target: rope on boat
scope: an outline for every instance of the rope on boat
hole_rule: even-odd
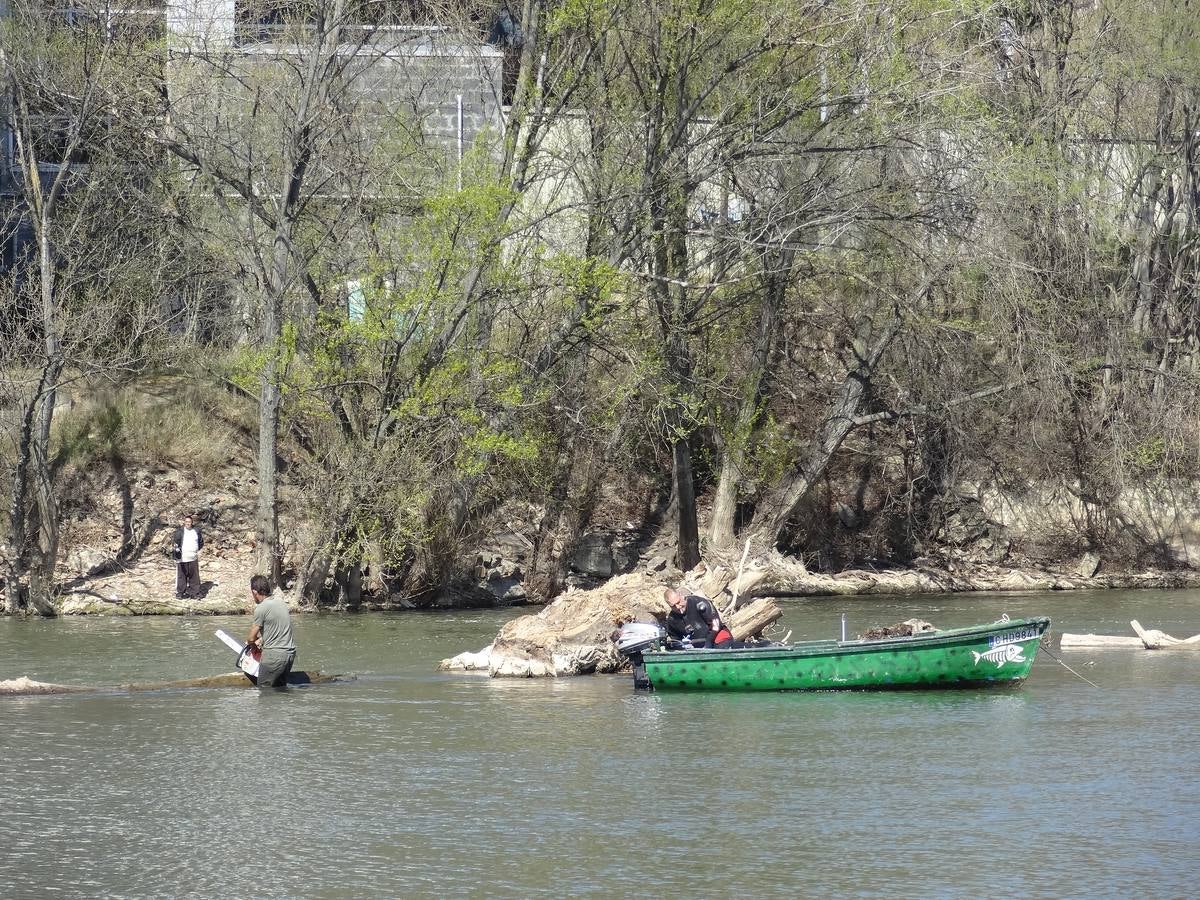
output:
[[[1091,686],[1099,688],[1099,686],[1074,670],[1068,665],[1056,654],[1051,650],[1047,642],[1043,642],[1042,646],[1042,650],[1049,655],[1072,674]]]

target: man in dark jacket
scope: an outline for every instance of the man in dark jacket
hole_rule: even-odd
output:
[[[201,587],[198,564],[199,553],[205,543],[199,527],[194,527],[193,518],[189,515],[185,515],[175,533],[173,544],[173,556],[177,563],[177,571],[176,594],[177,598],[197,599],[200,595]]]
[[[667,589],[663,595],[672,608],[666,619],[665,626],[669,636],[676,640],[689,641],[693,647],[701,648],[714,646],[718,635],[722,630],[721,620],[715,607],[711,601],[701,595],[686,595],[675,589]]]

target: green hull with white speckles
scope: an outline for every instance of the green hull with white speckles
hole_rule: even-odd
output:
[[[865,690],[982,686],[1018,683],[1028,676],[1041,638],[1051,625],[1048,617],[997,622],[906,637],[850,641],[825,640],[757,648],[672,651],[648,650],[642,654],[646,677],[655,690],[681,689],[718,691]]]

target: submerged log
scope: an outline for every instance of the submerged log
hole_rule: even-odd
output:
[[[0,680],[0,696],[26,696],[89,692],[100,690],[100,688],[84,686],[39,682],[23,676],[15,679]]]
[[[183,688],[222,687],[257,687],[244,673],[239,671],[219,675],[165,682],[139,683],[121,685],[119,690],[138,692]],[[301,686],[352,681],[357,679],[352,675],[336,675],[319,672],[293,671],[287,678],[287,686]]]
[[[75,693],[104,693],[145,692],[183,688],[227,687],[234,688],[249,688],[255,686],[244,673],[238,672],[172,681],[122,684],[113,686],[73,685],[38,682],[25,677],[0,682],[0,696],[27,696]],[[301,672],[291,672],[286,683],[290,686],[299,686],[354,681],[355,675],[332,675],[319,672]]]

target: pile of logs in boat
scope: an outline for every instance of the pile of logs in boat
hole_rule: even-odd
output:
[[[1176,638],[1156,629],[1144,629],[1137,620],[1132,620],[1130,624],[1137,636],[1120,636],[1089,634],[1074,634],[1064,633],[1061,638],[1061,650],[1079,649],[1128,648],[1158,650],[1200,650],[1200,634],[1184,639]]]

